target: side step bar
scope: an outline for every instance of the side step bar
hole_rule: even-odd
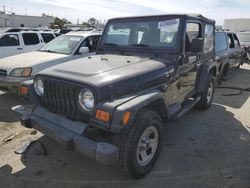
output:
[[[171,119],[174,120],[178,119],[189,111],[200,101],[201,97],[199,96],[195,97],[194,99],[190,99],[190,101],[186,103],[184,107]]]

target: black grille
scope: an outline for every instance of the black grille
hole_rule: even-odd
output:
[[[42,79],[44,83],[45,94],[41,101],[41,105],[47,108],[51,111],[55,113],[63,115],[73,120],[81,120],[85,122],[88,122],[90,118],[89,114],[85,113],[79,109],[78,100],[78,95],[80,91],[83,87],[80,87],[73,84],[69,82],[65,82],[52,79],[42,78]]]
[[[6,77],[7,75],[7,71],[2,69],[0,69],[0,77]]]

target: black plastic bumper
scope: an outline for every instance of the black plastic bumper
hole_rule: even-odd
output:
[[[68,149],[77,151],[94,160],[103,164],[112,164],[118,157],[118,148],[112,144],[101,142],[96,142],[87,138],[82,136],[84,132],[89,125],[82,122],[78,122],[70,120],[52,113],[41,107],[38,107],[32,112],[26,109],[22,106],[16,106],[11,109],[20,116],[21,116],[20,120],[21,124],[25,127],[37,129],[46,135],[58,141]]]

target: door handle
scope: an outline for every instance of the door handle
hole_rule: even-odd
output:
[[[24,48],[17,48],[17,50],[22,50]]]

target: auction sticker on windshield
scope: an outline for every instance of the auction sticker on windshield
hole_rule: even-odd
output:
[[[170,19],[172,20],[167,20],[159,22],[158,23],[158,29],[171,32],[172,31],[177,31],[178,29],[180,19]]]

